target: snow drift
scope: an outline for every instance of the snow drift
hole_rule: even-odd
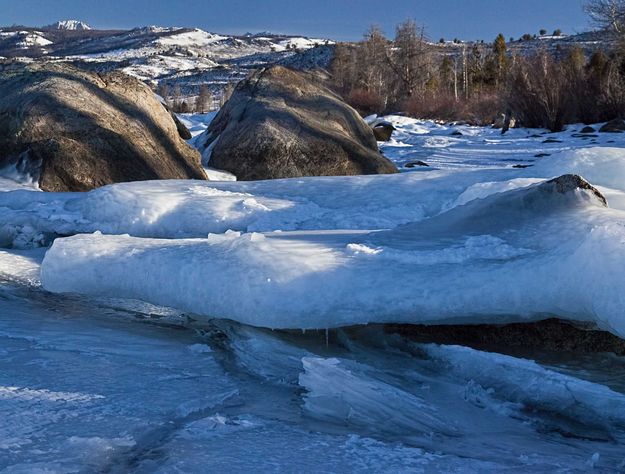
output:
[[[625,337],[625,319],[622,315],[625,256],[625,213],[607,208],[604,198],[581,178],[569,176],[476,199],[426,219],[382,232],[351,232],[341,231],[248,233],[231,232],[202,239],[159,240],[134,238],[129,236],[81,235],[56,241],[43,261],[42,280],[46,290],[134,298],[181,309],[209,317],[234,319],[247,324],[272,328],[323,328],[358,324],[392,322],[419,323],[495,323],[536,320],[551,316],[590,322]]]
[[[345,229],[358,230],[389,229],[401,224],[419,221],[473,200],[535,184],[564,173],[580,174],[601,190],[612,208],[625,210],[625,153],[620,148],[593,148],[566,152],[548,158],[525,170],[506,169],[492,170],[440,170],[376,176],[303,178],[252,182],[155,181],[124,183],[103,187],[87,193],[37,193],[21,190],[0,193],[0,247],[26,248],[49,245],[54,238],[82,233],[127,234],[138,237],[173,238],[203,238],[210,233],[223,233],[229,230],[244,232],[269,232],[277,230],[312,230]]]

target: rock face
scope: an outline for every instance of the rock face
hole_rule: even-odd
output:
[[[615,119],[607,123],[601,127],[599,131],[603,133],[622,133],[625,129],[625,120],[618,118],[620,119]]]
[[[206,179],[198,152],[183,141],[171,116],[146,85],[121,73],[98,74],[82,71],[67,65],[46,63],[9,68],[0,73],[0,166],[13,165],[37,179],[43,191],[85,191],[110,183],[155,179]]]
[[[201,140],[205,159],[210,158],[210,166],[228,171],[236,175],[239,180],[256,180],[294,177],[394,173],[398,170],[389,160],[379,153],[376,140],[371,129],[360,117],[358,113],[322,84],[318,78],[309,73],[298,72],[281,66],[260,69],[238,85],[230,99],[221,110]]]

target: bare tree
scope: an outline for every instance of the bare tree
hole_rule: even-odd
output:
[[[351,45],[344,43],[338,43],[335,48],[334,55],[330,69],[334,84],[341,93],[347,94],[355,87],[354,80],[356,73],[356,63],[355,52],[356,48]]]
[[[232,82],[228,82],[225,86],[224,90],[223,90],[220,102],[220,106],[223,107],[224,104],[229,100],[233,93],[235,88],[235,86]]]
[[[410,97],[419,92],[419,89],[424,87],[427,80],[428,73],[427,64],[429,59],[427,56],[427,40],[424,27],[417,27],[415,20],[408,20],[398,26],[396,32],[396,36],[393,45],[393,51],[389,58],[391,66],[399,79],[402,92],[406,97]]]
[[[167,106],[169,106],[169,99],[170,91],[169,86],[165,83],[163,82],[158,85],[157,92],[156,92],[164,101]]]
[[[173,89],[172,96],[172,107],[175,112],[178,112],[181,106],[182,102],[182,93],[181,88],[179,84],[176,84]]]
[[[517,60],[512,76],[508,100],[508,107],[515,117],[520,118],[524,126],[533,127],[545,127],[554,132],[562,131],[565,124],[571,122],[575,117],[575,99],[571,88],[570,77],[566,72],[563,65],[554,60],[549,54],[543,52],[532,57]]]
[[[621,36],[625,33],[625,0],[588,0],[585,6],[585,10],[590,16],[593,21],[600,27],[611,31]]]
[[[379,27],[374,25],[365,34],[364,40],[361,44],[359,50],[359,61],[361,65],[360,85],[364,90],[377,96],[382,103],[382,109],[387,107],[389,99],[389,68],[387,60],[389,52],[389,42]]]
[[[200,86],[198,98],[196,104],[196,112],[201,113],[205,113],[209,111],[212,105],[213,99],[212,95],[209,88],[205,83]]]

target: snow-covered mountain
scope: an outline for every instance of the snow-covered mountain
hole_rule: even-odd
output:
[[[60,30],[73,31],[77,30],[80,31],[89,30],[93,29],[86,23],[78,20],[62,20],[48,26],[47,29],[53,29]]]
[[[183,96],[197,95],[200,84],[208,84],[217,96],[229,82],[235,82],[246,76],[251,69],[274,63],[290,62],[295,67],[306,68],[329,65],[333,41],[321,39],[266,33],[237,36],[216,34],[195,28],[149,26],[130,30],[92,30],[84,23],[69,19],[47,28],[0,28],[0,57],[25,60],[40,59],[59,61],[70,61],[99,71],[117,69],[134,76],[155,87],[165,82],[171,89],[179,85]],[[314,49],[316,54],[308,54],[302,59],[297,56]]]

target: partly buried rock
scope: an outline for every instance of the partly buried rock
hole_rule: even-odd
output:
[[[625,129],[625,121],[619,118],[611,121],[602,126],[599,131],[603,133],[622,133]]]
[[[404,167],[406,168],[425,167],[429,167],[429,166],[426,162],[419,160],[415,160],[417,161],[412,161],[405,164]]]
[[[604,352],[613,352],[621,356],[625,355],[625,340],[607,332],[597,330],[584,324],[553,319],[538,322],[497,325],[492,324],[431,326],[421,325],[385,325],[386,332],[396,333],[420,342],[453,345],[464,345],[478,349],[492,350],[496,347],[498,351],[514,353],[518,348],[587,353]]]
[[[251,180],[311,176],[376,174],[397,172],[396,167],[378,151],[376,139],[370,126],[349,106],[337,95],[324,86],[318,78],[310,73],[297,72],[279,65],[258,70],[237,86],[233,94],[198,142],[206,161],[210,158],[210,166],[228,171],[236,175],[239,180]]]
[[[391,123],[386,121],[381,121],[383,122],[373,123],[372,127],[374,135],[377,141],[381,142],[385,142],[389,141],[393,133],[396,129]]]
[[[583,178],[581,176],[572,174],[566,174],[548,181],[540,185],[539,189],[549,192],[554,191],[560,194],[566,194],[573,191],[580,190],[588,191],[605,207],[607,207],[607,201],[600,191],[598,190]]]
[[[155,179],[206,179],[198,152],[184,142],[172,117],[147,86],[139,81],[121,73],[99,74],[83,71],[67,65],[54,63],[43,63],[8,68],[0,74],[0,166],[12,165],[36,178],[43,191],[85,191],[110,183]]]
[[[510,112],[509,112],[505,114],[500,114],[495,121],[492,126],[492,128],[497,129],[501,129],[503,135],[510,129],[516,127],[516,119],[512,116]]]
[[[589,126],[586,126],[582,128],[579,133],[584,134],[592,134],[596,132],[596,131],[593,127]]]

